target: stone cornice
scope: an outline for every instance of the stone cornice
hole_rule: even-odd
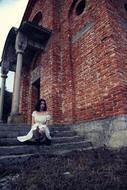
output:
[[[14,71],[15,71],[16,61],[16,52],[17,54],[20,50],[21,53],[24,53],[23,65],[26,65],[30,64],[35,54],[39,51],[44,51],[46,45],[49,39],[51,34],[51,30],[48,29],[34,24],[35,23],[29,22],[24,22],[20,25],[19,29],[14,28],[14,27],[10,30],[6,40],[5,45],[3,51],[2,58],[2,62],[0,62],[7,65],[3,65],[3,69],[4,69],[6,73],[7,70]],[[9,64],[6,64],[7,63]]]

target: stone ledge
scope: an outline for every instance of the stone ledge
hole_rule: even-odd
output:
[[[87,139],[88,139],[92,142],[94,146],[99,147],[106,145],[108,147],[114,148],[118,147],[119,148],[127,145],[127,116],[114,116],[108,118],[94,121],[86,122],[78,124],[75,124],[71,126],[79,135],[83,136]]]

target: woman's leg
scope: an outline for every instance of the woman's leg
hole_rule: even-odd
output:
[[[31,129],[28,133],[27,135],[23,136],[21,136],[17,137],[17,140],[21,141],[19,142],[24,142],[32,139],[34,131],[37,129],[38,126],[39,125],[35,124],[31,127]]]
[[[48,128],[49,127],[43,127],[45,128],[41,128],[39,132],[44,134],[45,136],[45,138],[43,142],[45,143],[43,144],[50,145],[51,145],[51,139],[50,132]]]
[[[45,129],[45,134],[47,138],[51,140],[51,137],[50,132],[48,127],[43,128]]]
[[[34,140],[38,140],[40,137],[39,129],[38,126],[36,130],[33,130],[33,136]]]
[[[21,141],[19,142],[24,142],[28,140],[32,139],[33,135],[33,130],[31,129],[28,133],[27,135],[23,136],[21,136],[17,137],[17,140]]]

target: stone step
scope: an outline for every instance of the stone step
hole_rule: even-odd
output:
[[[66,155],[74,151],[80,151],[80,152],[84,151],[88,151],[94,148],[90,146],[91,147],[81,147],[77,148],[73,147],[68,149],[59,149],[53,150],[47,151],[49,150],[43,150],[42,152],[30,154],[12,155],[14,154],[10,155],[8,155],[0,156],[0,166],[7,165],[19,164],[30,159],[31,158],[36,158],[40,156],[41,155],[51,156],[58,155]]]
[[[19,145],[15,146],[1,146],[0,149],[0,154],[1,156],[10,155],[16,155],[27,154],[40,153],[44,151],[51,152],[49,151],[54,151],[54,152],[58,150],[58,149],[62,150],[66,150],[67,148],[67,150],[75,148],[75,149],[80,148],[86,148],[91,147],[91,142],[86,140],[86,141],[75,142],[67,143],[59,143],[53,144],[49,146],[43,145],[27,145],[17,146]]]
[[[17,127],[13,128],[9,128],[5,127],[7,128],[1,128],[0,126],[0,132],[6,132],[19,131],[26,131],[26,132],[30,130],[30,127],[20,128]]]
[[[0,124],[0,130],[10,130],[14,129],[12,130],[21,129],[26,129],[26,128],[30,129],[31,126],[26,124],[22,125],[24,124],[20,125],[22,124],[18,125],[20,124],[13,125],[15,124],[11,125],[13,124]]]
[[[13,138],[18,136],[22,136],[27,134],[27,132],[22,130],[23,131],[10,131],[12,132],[6,131],[0,131],[0,138]],[[51,136],[55,137],[53,136],[58,137],[62,137],[67,136],[67,137],[76,135],[76,132],[74,131],[59,131],[61,132],[57,131],[51,131]]]
[[[26,135],[27,133],[23,131],[0,131],[0,138],[13,138],[19,136]]]
[[[52,145],[48,146],[41,144],[42,145],[35,143],[22,143],[18,141],[17,141],[16,137],[19,136],[26,135],[30,129],[30,125],[23,124],[17,125],[10,125],[0,124],[0,164],[8,164],[19,163],[29,159],[32,157],[36,157],[37,156],[46,154],[47,155],[56,155],[60,154],[62,155],[70,152],[75,150],[77,151],[81,151],[91,149],[93,148],[91,142],[87,140],[84,139],[84,137],[78,136],[76,132],[72,130],[73,129],[69,126],[63,125],[53,125],[49,126],[52,138]]]
[[[6,127],[0,126],[0,138],[4,137],[2,138],[8,137],[6,138],[10,137],[14,138],[15,137],[25,135],[29,132],[30,128],[31,127],[26,126],[28,127],[25,127],[21,128],[23,127],[14,126],[14,128],[10,127],[11,126],[7,127],[9,126]],[[63,135],[72,136],[74,134],[76,134],[76,132],[72,131],[71,128],[67,127],[68,126],[64,127],[57,127],[59,126],[55,127],[57,126],[53,127],[55,126],[51,126],[49,127],[50,129],[51,136],[65,136]]]
[[[14,155],[0,156],[0,166],[6,165],[10,165],[23,162],[33,157],[35,158],[38,154],[34,154],[36,153],[32,154],[26,154],[18,155]]]
[[[5,125],[1,125],[0,123],[0,131],[29,131],[31,127],[30,125],[7,125],[9,124]],[[55,125],[50,125],[49,128],[51,131],[66,131],[71,130],[71,127],[67,126],[65,126],[57,125],[59,126]]]
[[[75,131],[60,131],[62,132],[57,131],[53,131],[52,133],[51,131],[51,136],[54,137],[71,137],[77,135],[77,132]]]
[[[53,144],[56,143],[62,143],[67,142],[65,143],[70,142],[78,142],[85,139],[84,138],[84,137],[77,136],[73,136],[71,137],[56,137],[52,138],[52,142]],[[22,143],[16,140],[18,139],[14,137],[12,138],[0,138],[0,146],[4,146],[15,145],[22,145]]]

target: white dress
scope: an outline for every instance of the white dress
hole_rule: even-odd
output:
[[[34,130],[35,132],[38,128],[39,130],[39,132],[44,132],[46,136],[50,141],[51,139],[50,132],[46,124],[46,122],[50,120],[51,118],[52,117],[48,114],[46,114],[42,115],[37,113],[39,112],[35,111],[32,113],[32,117],[34,117],[35,123],[36,124],[32,125],[31,129],[28,133],[27,135],[23,136],[21,136],[17,137],[17,140],[21,141],[19,142],[24,142],[32,139],[33,137]]]

